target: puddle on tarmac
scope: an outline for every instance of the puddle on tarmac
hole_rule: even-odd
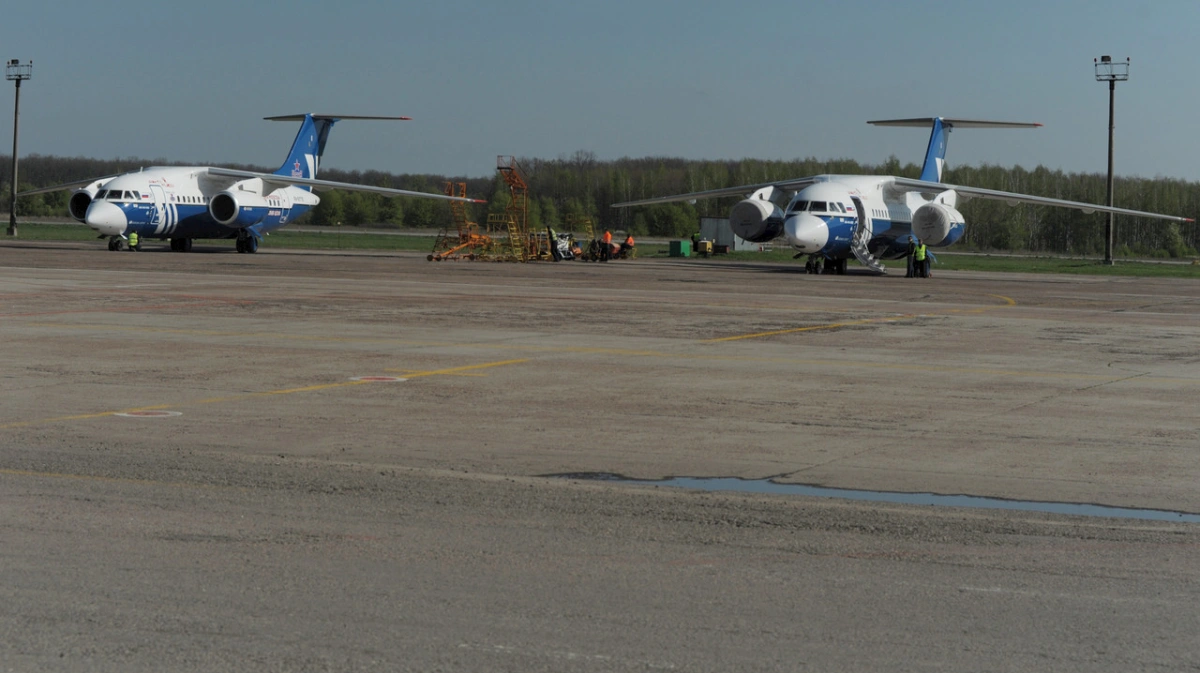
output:
[[[711,478],[675,477],[662,480],[639,480],[612,473],[567,473],[548,475],[548,477],[642,485],[651,485],[709,491],[726,491],[824,497],[850,500],[938,506],[1033,511],[1073,515],[1195,523],[1200,523],[1200,514],[1163,510],[1115,507],[1089,504],[1015,500],[974,496],[858,490],[778,483],[769,479],[754,480],[724,477]]]

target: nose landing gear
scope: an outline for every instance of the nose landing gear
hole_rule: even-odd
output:
[[[107,244],[109,251],[119,251],[123,249],[124,245],[124,239],[119,236],[110,236]]]

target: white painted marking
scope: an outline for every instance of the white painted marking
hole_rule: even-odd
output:
[[[183,412],[162,410],[145,410],[143,411],[135,411],[114,413],[117,416],[135,418],[157,418],[181,416]]]

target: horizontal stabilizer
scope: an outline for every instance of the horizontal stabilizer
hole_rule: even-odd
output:
[[[411,117],[403,116],[366,116],[344,115],[318,114],[309,115],[315,120],[332,120],[336,121],[345,120],[411,120]],[[299,114],[297,115],[288,115],[265,117],[264,120],[275,121],[304,121],[306,114]]]
[[[1036,128],[1044,125],[1038,123],[1013,122],[944,118],[936,118],[941,120],[943,126],[959,128]],[[921,118],[869,121],[868,124],[879,126],[910,127],[919,127],[926,128],[931,126],[936,119],[932,118]]]

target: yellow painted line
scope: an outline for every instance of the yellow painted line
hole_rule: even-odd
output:
[[[1005,306],[997,307],[984,307],[973,309],[956,309],[939,312],[933,312],[925,314],[909,314],[887,317],[866,319],[771,331],[711,339],[701,341],[701,343],[717,343],[757,338],[810,331],[835,329],[850,326],[899,321],[929,315],[936,315],[948,313],[978,313],[999,308],[1006,308],[1016,305],[1016,300],[1000,295],[986,295],[998,298],[1005,302]]]
[[[701,343],[717,343],[748,339],[760,338],[777,335],[819,330],[826,330],[857,325],[897,321],[918,317],[916,313],[898,316],[850,321],[771,331],[711,339],[701,341]]]
[[[66,421],[94,419],[122,413],[131,413],[228,402],[272,396],[314,392],[380,382],[369,380],[349,380],[340,382],[233,395],[208,398],[176,404],[166,404],[92,413],[63,416],[0,424],[0,430],[17,428]],[[461,372],[527,362],[529,359],[517,359],[429,371],[421,371],[407,374],[407,378],[414,378],[437,375],[454,374]]]
[[[123,413],[127,414],[145,411],[160,410],[249,399],[266,396],[309,392],[372,383],[376,381],[356,381],[352,380],[342,382],[260,392],[239,394],[230,396],[209,398],[188,402],[173,404],[163,404],[84,414],[62,416],[0,424],[0,430],[67,421],[92,419],[110,416]]]
[[[45,472],[26,470],[0,469],[0,475],[7,476],[42,478],[49,479],[59,479],[102,482],[107,483],[121,483],[152,486],[187,487],[209,489],[236,489],[240,487],[225,486],[214,484],[209,484],[182,482],[173,482],[117,477],[107,477],[95,475],[88,475],[69,473]]]
[[[457,375],[463,372],[527,362],[530,359],[515,359],[496,362],[450,368],[437,370],[408,373],[412,370],[387,369],[383,370],[390,373],[395,373],[406,372],[406,378],[414,378],[439,375]]]
[[[395,369],[386,369],[385,372],[399,374],[403,377],[409,378],[420,375],[427,375],[421,370]],[[476,378],[485,378],[489,375],[481,373],[446,373],[442,375],[450,376]]]
[[[31,322],[25,326],[61,329],[86,330],[156,334],[172,334],[190,336],[205,336],[221,338],[242,338],[260,340],[290,341],[330,343],[388,344],[426,347],[444,345],[441,341],[415,341],[389,338],[343,337],[324,335],[306,335],[266,332],[247,332],[216,330],[172,328],[164,328],[141,326],[100,324],[79,324]]]

